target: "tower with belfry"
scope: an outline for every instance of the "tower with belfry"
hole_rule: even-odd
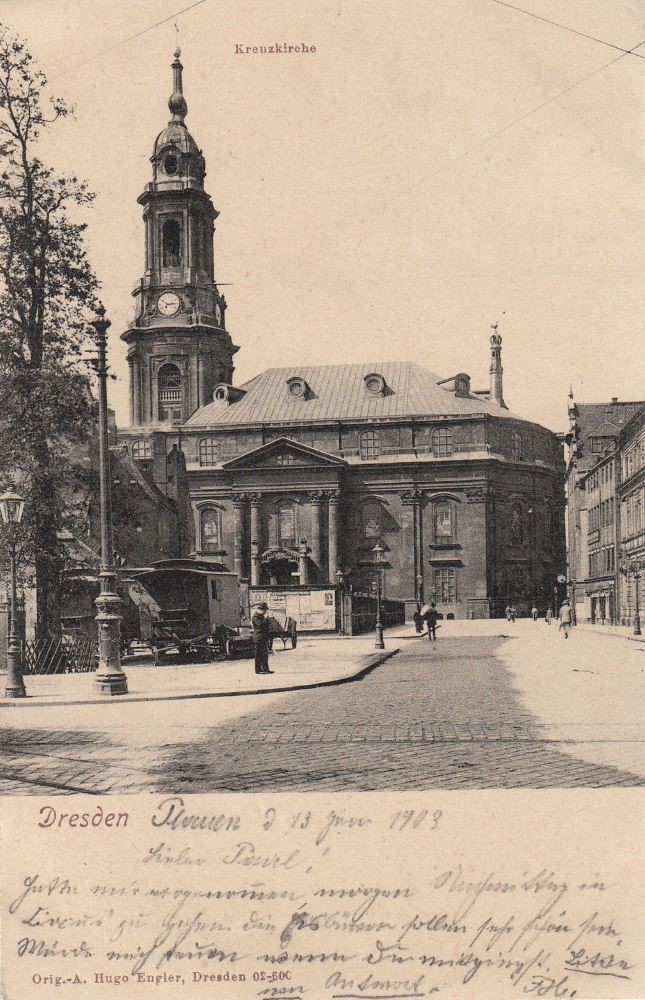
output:
[[[206,167],[204,156],[186,126],[187,103],[183,93],[183,68],[177,48],[172,65],[173,89],[167,105],[172,115],[166,127],[156,136],[151,157],[152,177],[137,201],[142,206],[145,229],[145,271],[134,291],[134,318],[122,337],[128,346],[130,398],[130,420],[131,426],[180,425],[197,409],[212,400],[215,385],[232,383],[233,357],[237,349],[226,329],[226,303],[214,280],[213,227],[218,214],[204,186]]]

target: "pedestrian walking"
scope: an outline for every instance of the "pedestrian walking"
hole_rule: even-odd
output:
[[[423,619],[421,613],[421,609],[418,604],[413,616],[415,627],[417,634],[421,633],[423,629]]]
[[[274,673],[269,668],[268,663],[270,635],[270,628],[266,613],[268,610],[268,605],[262,601],[257,607],[252,617],[251,622],[253,630],[253,640],[255,648],[255,670],[256,674],[265,674]]]
[[[568,600],[565,599],[560,609],[559,616],[559,629],[563,631],[565,639],[568,639],[569,629],[571,626],[571,609]]]
[[[545,620],[546,624],[550,626],[551,623],[553,618],[553,612],[551,607],[549,606],[546,611],[545,616]]]
[[[430,606],[428,607],[425,615],[424,615],[427,625],[429,641],[436,641],[437,618],[438,616],[436,606],[434,602],[431,602]]]
[[[510,620],[514,623],[516,619],[517,613],[515,606],[511,606],[510,611]]]
[[[537,621],[538,619],[539,611],[538,613],[538,608],[534,605],[531,612],[533,620],[533,621]]]

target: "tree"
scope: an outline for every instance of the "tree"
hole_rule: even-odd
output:
[[[0,24],[0,401],[0,486],[17,479],[27,498],[25,525],[35,581],[37,609],[36,637],[58,632],[60,581],[64,555],[60,535],[82,515],[89,484],[88,440],[91,429],[92,402],[86,361],[81,358],[96,305],[97,282],[84,247],[85,225],[72,217],[94,200],[85,183],[49,168],[35,152],[43,132],[73,113],[62,100],[46,97],[47,82],[24,42]]]

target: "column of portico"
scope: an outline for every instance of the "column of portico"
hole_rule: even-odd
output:
[[[335,490],[328,493],[327,497],[328,507],[328,574],[330,583],[335,584],[338,567],[339,554],[338,535],[338,510],[340,499],[340,492]]]
[[[251,586],[258,586],[260,582],[260,564],[261,534],[260,511],[262,496],[260,493],[253,493],[249,495],[250,505],[250,522],[251,544]]]
[[[315,491],[308,496],[311,508],[311,559],[315,566],[317,571],[320,571],[321,555],[321,505],[324,495],[319,491]]]
[[[234,569],[240,579],[244,578],[243,551],[244,515],[247,499],[245,494],[234,494],[232,498],[234,510],[234,537],[233,541]]]
[[[301,539],[299,547],[299,581],[300,585],[307,585],[309,582],[308,567],[309,551],[306,539]]]

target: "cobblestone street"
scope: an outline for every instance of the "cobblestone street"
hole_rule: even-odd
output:
[[[27,708],[3,714],[0,792],[7,794],[157,792],[352,790],[517,787],[631,786],[645,784],[638,690],[645,654],[642,648],[626,639],[575,633],[566,644],[554,629],[518,622],[515,636],[452,634],[447,627],[433,648],[425,639],[401,639],[401,652],[356,681],[330,687],[245,697],[115,705]]]

